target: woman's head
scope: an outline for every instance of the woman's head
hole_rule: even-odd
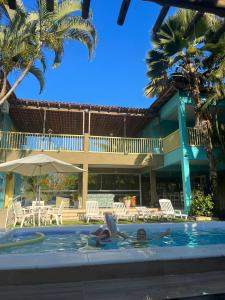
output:
[[[147,238],[146,231],[142,228],[140,229],[138,229],[137,232],[137,240],[146,240]]]
[[[98,228],[94,233],[97,237],[98,236],[102,234],[104,230],[102,228]]]

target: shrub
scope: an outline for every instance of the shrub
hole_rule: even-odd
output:
[[[197,190],[192,193],[192,197],[191,214],[193,216],[205,216],[209,217],[212,216],[213,212],[214,203],[213,203],[211,195],[209,195],[205,196],[204,193],[198,190]]]

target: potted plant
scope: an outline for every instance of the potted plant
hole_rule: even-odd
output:
[[[131,202],[130,196],[127,196],[122,199],[124,199],[124,203],[127,208],[130,208]]]
[[[196,221],[203,221],[210,220],[212,219],[214,203],[213,203],[211,195],[209,195],[205,196],[203,192],[198,190],[197,190],[193,192],[192,196],[191,215],[195,217]]]

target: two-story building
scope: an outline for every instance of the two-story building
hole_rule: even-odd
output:
[[[77,104],[73,103],[53,102],[17,99],[15,95],[2,108],[0,126],[0,160],[3,162],[34,154],[43,153],[64,161],[80,166],[87,171],[79,175],[78,193],[81,207],[84,207],[90,193],[112,193],[116,196],[129,194],[137,196],[138,205],[145,205],[152,206],[156,205],[159,198],[170,198],[175,206],[189,211],[191,202],[191,193],[194,188],[208,190],[208,162],[203,148],[198,130],[194,128],[194,110],[189,98],[178,92],[174,93],[167,92],[160,97],[147,109]],[[19,193],[20,187],[20,176],[11,174],[5,175],[0,173],[0,207],[7,207],[14,195]],[[116,179],[118,174],[124,178],[124,186],[118,186]],[[225,108],[221,106],[219,110],[220,115],[224,115]],[[220,207],[225,209],[225,203],[221,199]],[[132,182],[129,186],[126,190],[126,182]],[[219,176],[221,183],[224,176]]]

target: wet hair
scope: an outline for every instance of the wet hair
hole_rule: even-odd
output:
[[[141,228],[142,229],[138,229],[137,232],[137,240],[146,240],[147,239],[147,235],[145,229]]]

